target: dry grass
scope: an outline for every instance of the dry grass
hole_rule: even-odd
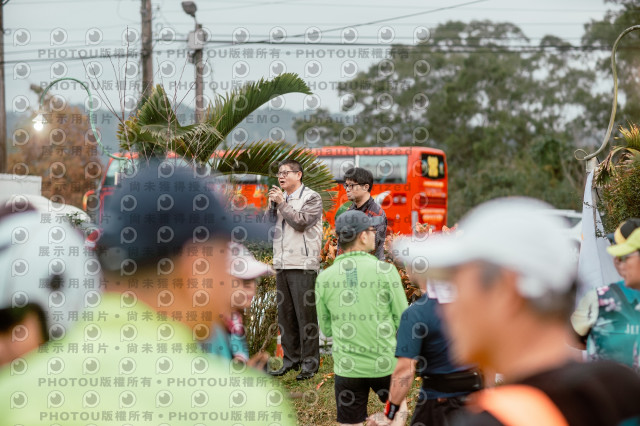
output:
[[[324,354],[321,358],[321,364],[318,374],[310,380],[299,382],[295,379],[297,372],[290,372],[280,378],[282,386],[290,392],[292,397],[292,402],[297,413],[298,424],[302,426],[321,426],[336,425],[336,405],[334,393],[333,366],[333,358]],[[368,411],[369,415],[383,410],[384,406],[373,392],[369,392]],[[417,378],[409,395],[408,402],[411,413],[417,400],[420,382]],[[319,388],[319,384],[324,381]]]

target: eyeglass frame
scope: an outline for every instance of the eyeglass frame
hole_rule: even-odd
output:
[[[640,251],[637,250],[633,252],[623,256],[616,256],[616,259],[621,263],[625,263],[628,258],[633,256],[635,254],[640,254]]]
[[[275,177],[287,177],[288,175],[288,173],[297,172],[302,172],[299,170],[287,170],[283,171],[279,171],[275,173]]]
[[[344,183],[343,186],[345,189],[345,190],[349,191],[354,188],[352,187],[358,186],[362,186],[364,185],[359,183],[351,184]]]

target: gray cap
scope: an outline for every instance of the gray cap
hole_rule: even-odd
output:
[[[381,225],[385,219],[381,216],[369,216],[358,210],[348,210],[340,215],[336,220],[335,225],[337,237],[340,243],[349,242],[354,240],[358,234],[373,226]]]

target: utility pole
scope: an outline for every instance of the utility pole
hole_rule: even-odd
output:
[[[193,17],[195,22],[195,31],[189,33],[188,38],[188,48],[194,51],[190,55],[190,60],[195,64],[195,81],[196,103],[195,119],[196,123],[201,123],[204,114],[203,97],[203,69],[202,58],[205,41],[205,34],[202,29],[202,25],[197,23],[196,15],[197,7],[193,1],[182,1],[182,7],[186,14]]]
[[[8,3],[8,0],[0,0],[0,173],[5,173],[7,166],[7,120],[5,100],[5,75],[4,71],[5,67],[4,52],[4,33],[3,12],[3,8],[6,3]]]
[[[196,103],[196,123],[200,123],[202,121],[204,113],[203,98],[203,65],[202,61],[203,53],[203,49],[201,46],[194,51],[195,79]],[[197,39],[202,36],[202,24],[196,24],[195,37]]]
[[[147,97],[150,95],[153,87],[153,72],[152,49],[152,15],[151,0],[142,0],[141,7],[141,14],[142,22],[141,27],[142,31],[141,39],[142,47],[141,51],[142,73],[142,96]]]

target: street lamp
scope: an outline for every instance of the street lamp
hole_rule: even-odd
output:
[[[34,129],[39,132],[43,129],[45,121],[45,119],[42,113],[38,113],[38,115],[32,120],[34,124],[33,125]]]
[[[195,3],[192,1],[183,1],[182,3],[182,7],[185,13],[186,13],[191,16],[195,19],[195,12],[197,11],[197,7]]]
[[[194,1],[183,1],[181,4],[185,13],[194,18],[195,24],[195,31],[189,33],[188,40],[188,47],[193,50],[193,62],[195,66],[195,80],[196,102],[196,123],[200,123],[202,119],[204,107],[203,102],[203,87],[202,64],[202,60],[205,37],[202,31],[202,25],[197,23],[196,15],[197,7]]]

